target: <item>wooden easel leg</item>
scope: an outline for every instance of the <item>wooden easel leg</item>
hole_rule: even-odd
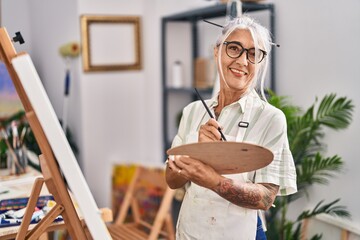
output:
[[[67,230],[72,238],[78,240],[84,240],[88,239],[86,235],[80,220],[77,214],[74,206],[64,182],[62,178],[59,170],[57,166],[50,167],[45,159],[44,155],[39,155],[40,163],[43,175],[45,179],[45,183],[49,191],[53,196],[56,203],[64,207],[62,214]],[[55,175],[58,177],[54,178],[54,176]]]
[[[167,211],[168,211],[170,205],[173,198],[174,192],[173,190],[169,190],[167,191],[166,191],[162,201],[161,205],[159,209],[151,230],[152,231],[149,237],[149,239],[154,240],[156,239],[156,234],[154,233],[159,233],[162,227],[162,224],[165,219],[165,224],[166,222],[166,216],[168,215]],[[160,218],[159,216],[164,216]]]
[[[64,209],[61,205],[58,204],[54,206],[40,222],[26,235],[26,238],[29,240],[35,240],[39,238],[44,232],[46,232],[47,227],[51,224],[57,216],[61,214]]]
[[[31,220],[32,215],[35,209],[40,193],[44,180],[43,178],[37,178],[35,181],[31,194],[29,198],[24,216],[18,233],[16,237],[16,240],[20,240],[25,239]]]
[[[43,233],[39,238],[38,240],[49,240],[48,233]]]
[[[174,240],[175,238],[175,231],[172,219],[172,216],[169,212],[166,216],[165,221],[165,228],[168,235],[167,238],[169,240]]]
[[[349,238],[349,231],[345,229],[342,229],[341,234],[341,240],[348,240]]]
[[[309,219],[304,219],[302,222],[301,234],[300,235],[300,240],[305,240],[307,236],[308,231]]]
[[[32,216],[34,211],[44,182],[44,178],[36,178],[32,191],[27,204],[25,213],[17,235],[16,236],[16,240],[21,240],[25,239],[34,240],[39,238],[45,232],[47,227],[51,224],[56,217],[61,214],[64,209],[62,205],[56,204],[42,220],[29,232],[28,231]]]

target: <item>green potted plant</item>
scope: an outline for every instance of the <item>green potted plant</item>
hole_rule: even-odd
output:
[[[345,97],[337,97],[335,93],[324,96],[319,102],[318,100],[303,113],[300,108],[289,103],[288,98],[283,96],[278,96],[270,91],[269,103],[282,110],[287,118],[290,149],[294,158],[297,174],[297,180],[298,192],[292,195],[283,197],[277,197],[275,202],[276,208],[271,208],[266,214],[267,224],[268,228],[267,235],[268,239],[273,240],[295,240],[301,238],[301,229],[303,220],[314,216],[323,213],[341,217],[350,217],[350,214],[344,206],[338,205],[339,199],[333,200],[327,203],[323,200],[318,203],[312,210],[306,210],[300,213],[296,219],[288,219],[287,212],[292,203],[299,198],[308,197],[307,193],[307,189],[314,184],[327,184],[330,178],[342,170],[344,163],[339,155],[327,157],[323,155],[324,145],[323,141],[325,136],[324,128],[339,130],[347,128],[352,120],[352,115],[354,107],[351,100]],[[310,239],[321,239],[321,234],[317,234]]]

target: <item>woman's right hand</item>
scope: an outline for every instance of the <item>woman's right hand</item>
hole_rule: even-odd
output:
[[[222,139],[219,129],[223,129],[215,119],[211,118],[210,120],[203,125],[200,126],[198,138],[198,142],[204,142],[221,141]]]

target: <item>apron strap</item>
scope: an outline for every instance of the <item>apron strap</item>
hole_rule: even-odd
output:
[[[253,98],[252,96],[248,96],[246,100],[243,118],[242,119],[239,123],[239,129],[236,137],[236,141],[239,142],[243,142],[244,140],[245,134],[250,123],[250,119],[253,107]],[[262,227],[265,232],[266,230],[266,224],[263,212],[259,210],[257,210],[257,213],[260,218],[262,222]],[[252,176],[251,181],[253,181],[255,177],[256,172],[254,171],[251,173],[250,173]]]
[[[236,138],[236,142],[243,142],[244,140],[245,134],[248,127],[250,123],[250,119],[253,106],[253,97],[250,95],[249,95],[246,100],[245,105],[243,117],[241,121],[240,121],[238,125],[239,127]]]

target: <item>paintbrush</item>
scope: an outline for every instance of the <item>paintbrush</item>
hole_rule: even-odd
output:
[[[199,98],[203,104],[208,113],[211,118],[215,119],[213,115],[203,99],[202,98],[200,94],[199,93],[196,88],[194,88]],[[227,141],[222,131],[221,132],[221,128],[219,126],[218,130],[220,133],[223,141]]]
[[[13,149],[18,149],[19,147],[19,136],[17,127],[17,123],[14,121],[12,121],[11,124],[12,133],[13,141]]]
[[[13,170],[12,168],[11,172],[14,173],[17,171],[14,169],[16,165],[20,170],[20,172],[25,172],[23,168],[20,164],[16,154],[12,148],[11,145],[8,140],[8,136],[3,128],[2,130],[1,128],[0,133],[0,138],[4,139],[5,142],[7,146],[8,150],[13,158],[15,164],[13,166]]]
[[[203,21],[212,25],[222,28],[223,28],[225,27],[221,25],[210,21],[205,19],[203,19]],[[276,43],[270,42],[270,44],[276,46],[276,47],[280,47],[280,45]]]
[[[25,126],[24,126],[21,132],[20,141],[20,142],[21,147],[24,143],[25,137],[27,131],[27,127]]]

